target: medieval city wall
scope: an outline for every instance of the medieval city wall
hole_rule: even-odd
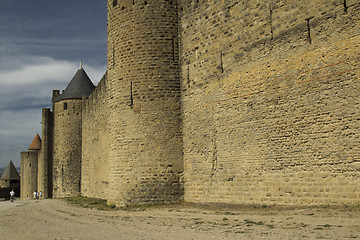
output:
[[[109,163],[110,171],[109,194],[108,202],[120,205],[154,202],[172,202],[182,200],[183,190],[181,179],[183,169],[182,154],[181,118],[178,49],[178,25],[177,2],[168,0],[148,1],[108,0],[108,84],[109,130]]]
[[[53,112],[47,108],[43,108],[42,111],[42,139],[41,143],[42,145],[40,153],[39,151],[38,170],[37,191],[42,192],[42,196],[45,198],[52,197],[52,165],[53,143]]]
[[[81,184],[81,193],[83,196],[99,198],[106,198],[109,181],[109,162],[108,117],[107,97],[106,78],[106,73],[92,93],[88,98],[83,100],[82,125],[82,161]]]
[[[82,148],[81,144],[82,128],[82,99],[68,99],[55,102],[53,105],[54,122],[53,167],[53,197],[59,197],[76,196],[80,194],[81,166],[81,152]]]
[[[20,188],[20,192],[21,196],[20,196],[22,200],[25,200],[28,194],[31,198],[32,193],[37,191],[38,177],[37,179],[38,173],[38,162],[40,150],[30,150],[25,152],[21,152],[21,167]]]
[[[185,200],[191,202],[215,202],[245,204],[284,204],[288,205],[341,203],[352,204],[360,201],[360,153],[359,149],[360,127],[359,97],[360,83],[360,23],[359,19],[360,5],[358,1],[341,0],[269,1],[206,0],[192,1],[184,0],[181,4],[181,67]]]

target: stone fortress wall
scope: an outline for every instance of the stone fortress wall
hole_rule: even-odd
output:
[[[43,148],[40,156],[48,156],[48,172],[41,173],[42,178],[48,176],[49,196],[66,196],[78,194],[85,196],[107,199],[110,204],[122,205],[155,202],[179,202],[253,204],[305,205],[336,204],[355,204],[360,202],[360,153],[359,149],[360,123],[359,100],[360,76],[360,2],[353,0],[266,0],[262,1],[216,0],[108,0],[108,33],[107,72],[89,97],[81,100],[66,100],[68,109],[64,109],[64,100],[53,104],[53,118],[43,122],[49,146]],[[77,159],[75,164],[65,159]]]
[[[53,164],[51,160],[53,157],[53,116],[53,112],[48,108],[44,108],[46,109],[42,109],[42,135],[41,150],[39,153],[38,159],[37,182],[37,186],[31,193],[35,191],[42,192],[42,195],[46,198],[53,195],[53,180],[52,182],[53,177],[53,173],[52,168],[53,168]]]
[[[110,174],[109,167],[109,140],[108,109],[107,105],[108,93],[106,82],[106,78],[107,74],[105,74],[93,92],[88,98],[83,100],[82,127],[82,144],[81,187],[81,193],[86,196],[97,198],[104,198],[107,194]]]
[[[75,196],[79,194],[80,190],[81,171],[82,143],[82,99],[68,99],[63,101],[54,102],[53,106],[54,120],[54,127],[53,134],[54,132],[53,157],[53,197],[62,197]]]
[[[147,202],[160,202],[177,201],[183,197],[183,188],[179,181],[183,169],[182,150],[180,91],[178,52],[178,24],[177,5],[176,1],[164,0],[150,1],[108,0],[108,64],[107,73],[109,124],[109,162],[110,176],[108,201],[120,205]]]
[[[185,201],[194,202],[218,202],[244,204],[305,204],[352,203],[359,202],[360,195],[359,102],[360,74],[359,67],[360,45],[359,2],[338,0],[272,1],[220,1],[216,0],[196,1],[183,0],[181,15],[181,75],[183,122]]]
[[[21,198],[22,200],[26,199],[27,195],[31,196],[34,191],[37,191],[37,187],[38,165],[38,159],[39,151],[34,150],[30,150],[26,152],[21,152],[21,167],[20,190]]]

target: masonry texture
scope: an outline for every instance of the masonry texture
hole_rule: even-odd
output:
[[[268,0],[261,1],[185,0],[108,0],[108,30],[107,71],[95,90],[83,95],[82,99],[69,94],[73,79],[64,93],[54,91],[53,112],[43,112],[49,120],[43,122],[43,134],[47,134],[46,139],[48,152],[41,155],[44,159],[40,165],[47,163],[47,167],[40,166],[43,185],[47,185],[50,198],[77,194],[107,199],[110,204],[123,205],[153,202],[176,202],[184,200],[189,202],[282,205],[354,204],[360,203],[360,113],[359,109],[360,67],[360,3],[355,0],[308,0],[298,1]]]
[[[359,43],[359,4],[355,1],[347,1],[347,9],[344,8],[344,1],[208,1],[197,4],[184,1],[181,19],[181,42],[183,125],[185,177],[185,200],[192,202],[219,202],[249,204],[301,204],[354,203],[359,201],[359,86]]]
[[[109,132],[110,167],[109,200],[117,204],[125,204],[143,202],[162,202],[180,200],[183,194],[182,187],[179,183],[179,178],[183,170],[182,157],[182,143],[180,127],[180,90],[178,53],[178,26],[177,5],[175,1],[132,1],[124,0],[122,1],[108,1],[108,56]]]
[[[106,73],[99,83],[97,87],[88,99],[84,100],[82,120],[83,124],[82,131],[82,155],[81,188],[82,194],[89,197],[104,198],[104,196],[108,196],[108,187],[110,178],[109,165],[109,142],[108,137],[109,133],[107,100]]]

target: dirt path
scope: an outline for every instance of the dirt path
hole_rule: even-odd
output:
[[[30,201],[0,202],[0,239],[8,239],[8,235],[15,239],[132,239],[202,239],[206,240],[213,239],[360,239],[360,208],[306,208],[302,209],[237,207],[225,206],[181,205],[154,207],[144,209],[105,211],[74,206],[60,200],[42,200],[40,201]]]

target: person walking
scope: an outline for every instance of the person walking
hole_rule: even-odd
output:
[[[15,191],[14,193],[13,188],[10,193],[10,198],[11,202],[13,202],[15,194]]]

